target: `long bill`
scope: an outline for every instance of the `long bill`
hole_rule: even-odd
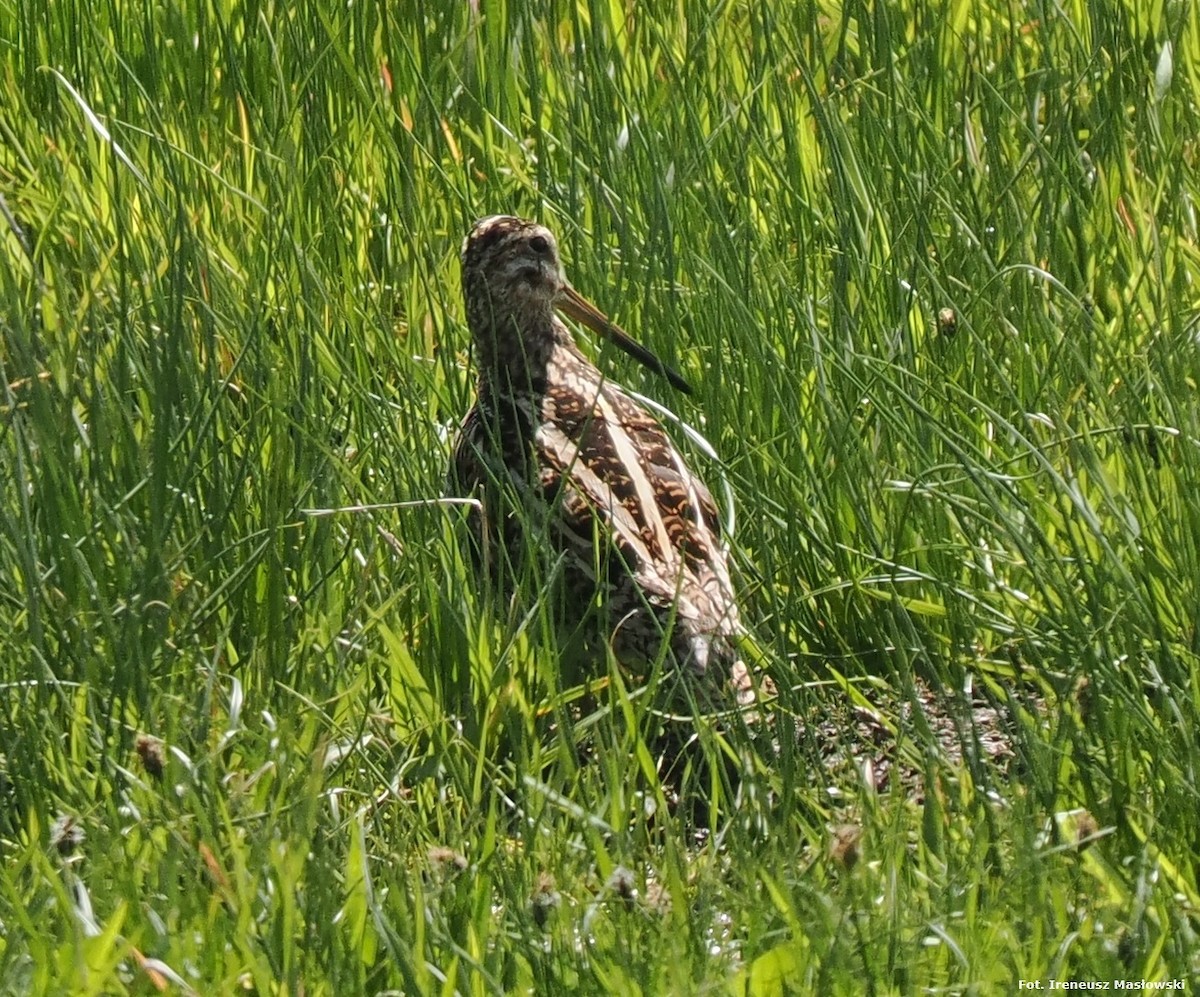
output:
[[[692,394],[692,388],[682,376],[633,339],[572,287],[568,284],[563,290],[557,306],[565,315],[612,342],[625,353],[651,370],[663,376],[677,389],[686,394]]]

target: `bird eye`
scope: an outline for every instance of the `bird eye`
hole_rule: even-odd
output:
[[[530,241],[531,248],[537,253],[541,254],[546,253],[549,249],[549,241],[544,237],[539,235],[533,237]]]

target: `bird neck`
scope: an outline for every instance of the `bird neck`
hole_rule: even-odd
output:
[[[547,372],[551,357],[563,334],[561,324],[556,321],[552,309],[548,306],[544,308],[510,309],[493,308],[483,315],[472,316],[471,327],[477,354],[481,393],[512,397],[543,396],[547,389]]]

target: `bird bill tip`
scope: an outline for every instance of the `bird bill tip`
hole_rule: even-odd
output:
[[[678,390],[686,394],[692,394],[692,388],[684,378],[645,347],[638,343],[594,305],[575,290],[570,284],[565,284],[559,302],[559,309],[568,317],[576,321],[617,345],[621,350],[649,369],[663,376]]]

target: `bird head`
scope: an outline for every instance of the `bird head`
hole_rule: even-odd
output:
[[[474,332],[500,324],[551,328],[551,316],[557,310],[607,339],[648,368],[666,377],[677,389],[691,394],[691,386],[678,374],[632,338],[574,289],[563,273],[557,242],[552,232],[541,224],[512,216],[496,215],[478,221],[464,241],[461,255],[469,324]]]
[[[472,293],[486,299],[494,310],[505,307],[524,312],[530,310],[552,312],[567,285],[561,266],[556,239],[545,226],[511,216],[498,215],[479,220],[465,239],[462,249],[462,265],[469,299]]]

